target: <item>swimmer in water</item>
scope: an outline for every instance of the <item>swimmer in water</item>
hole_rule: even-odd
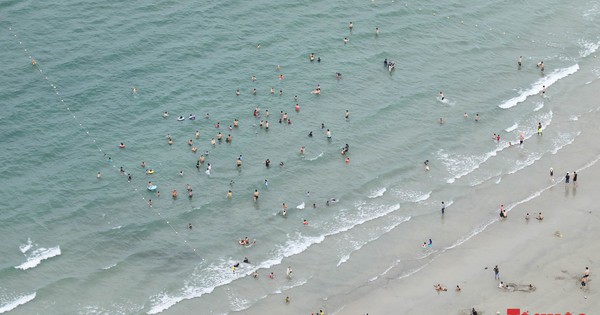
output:
[[[349,40],[346,36],[344,39],[344,44],[346,44],[350,41]]]
[[[37,64],[36,59],[32,58],[31,61],[32,66],[38,65]]]
[[[349,22],[349,25],[348,27],[351,31],[353,28],[353,22],[351,22],[353,21]]]
[[[134,85],[132,88],[132,94],[136,94],[137,93],[137,89]]]
[[[313,133],[311,130],[308,135],[308,137],[313,137]]]
[[[168,111],[165,111],[163,114],[163,118],[167,118],[169,115]]]
[[[349,118],[349,112],[350,111],[346,110],[344,116],[347,121]]]
[[[257,189],[255,189],[255,192],[253,194],[253,198],[254,202],[258,202],[257,201],[259,197],[259,193]]]
[[[544,70],[544,63],[543,61],[539,61],[541,62],[537,64],[536,67],[538,67],[541,71],[542,73]]]
[[[96,176],[98,178],[96,179],[101,179],[102,176],[100,172],[98,172]]]
[[[518,59],[517,65],[518,63],[518,68],[520,69],[522,65],[522,57],[521,55]]]
[[[443,101],[445,98],[445,97],[442,91],[440,91],[439,94],[440,99]]]
[[[379,35],[380,31],[381,30],[377,27],[376,26],[375,33],[377,35]]]

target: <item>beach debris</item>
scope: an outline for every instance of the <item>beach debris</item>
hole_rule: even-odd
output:
[[[562,238],[563,236],[563,234],[559,231],[557,231],[553,234],[557,237]]]

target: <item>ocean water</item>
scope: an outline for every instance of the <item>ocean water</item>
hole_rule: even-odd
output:
[[[479,212],[453,208],[479,194],[488,196],[504,180],[536,168],[547,170],[561,151],[582,137],[599,109],[568,103],[570,91],[600,78],[598,61],[600,5],[592,0],[548,1],[542,6],[524,1],[489,3],[478,1],[374,1],[281,3],[267,1],[187,2],[59,2],[7,1],[0,4],[0,48],[4,65],[0,67],[1,139],[0,229],[4,237],[0,259],[0,313],[29,314],[116,314],[259,313],[274,297],[295,294],[307,303],[294,303],[294,311],[307,313],[331,301],[329,312],[344,308],[339,297],[361,285],[388,278],[409,277],[426,267],[429,260],[467,241],[495,220],[497,204],[478,200]],[[420,251],[421,242],[439,234],[437,225],[442,200],[458,221],[444,223],[445,234],[431,250]],[[511,208],[547,188],[535,185],[506,201]],[[238,240],[246,236],[257,242],[252,247],[239,246]],[[234,139],[210,145],[219,132]],[[392,72],[382,66],[384,58],[397,62]],[[149,180],[158,186],[161,196],[146,190]],[[291,123],[279,123],[280,111],[288,114]],[[348,143],[350,163],[339,151]],[[196,169],[196,162],[207,150],[206,162]],[[252,263],[231,269],[246,256]],[[285,279],[286,267],[292,266],[294,277]],[[286,218],[280,214],[283,202],[289,206]],[[259,127],[260,120],[269,120],[269,130]],[[193,198],[187,198],[186,183],[193,188]],[[535,65],[543,60],[546,67],[543,74]],[[140,162],[156,172],[147,176]],[[176,121],[191,114],[198,116],[195,120]],[[251,199],[255,189],[261,193],[257,203]],[[537,135],[537,123],[543,124],[543,136]],[[490,139],[494,133],[502,135],[499,143]],[[243,166],[235,167],[238,156],[243,155]],[[172,189],[180,192],[177,200],[170,197]],[[322,60],[309,62],[310,52]],[[523,66],[517,68],[517,57],[523,56]],[[526,139],[523,147],[518,146],[520,134]],[[227,128],[238,118],[239,128]],[[210,176],[204,172],[209,162],[212,167]],[[430,171],[424,171],[424,161],[429,160]],[[188,139],[199,149],[193,154]],[[311,94],[318,84],[323,93]],[[261,117],[252,115],[257,106]]]

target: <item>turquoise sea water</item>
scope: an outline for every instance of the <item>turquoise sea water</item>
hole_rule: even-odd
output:
[[[523,1],[491,3],[472,1],[426,2],[341,1],[298,3],[243,1],[182,3],[172,1],[150,4],[141,1],[108,3],[8,1],[0,4],[0,43],[3,65],[0,69],[1,131],[0,229],[4,237],[0,259],[0,313],[33,314],[181,314],[201,310],[212,315],[238,311],[253,315],[255,306],[269,296],[301,289],[319,298],[331,297],[391,270],[408,275],[422,266],[421,257],[400,246],[388,269],[374,271],[368,258],[379,255],[377,243],[392,231],[418,245],[436,229],[425,222],[438,215],[441,200],[450,205],[467,192],[496,184],[504,177],[547,162],[582,133],[577,121],[588,109],[556,101],[564,91],[598,79],[600,68],[597,61],[599,5],[593,1],[547,1],[543,6]],[[436,245],[445,248],[457,246],[495,214],[495,207],[474,215],[456,210],[462,226]],[[219,132],[233,137],[232,143],[209,143]],[[258,242],[249,249],[236,244],[245,235]],[[524,147],[508,150],[508,142],[518,143],[521,132],[526,139]],[[148,180],[159,186],[160,198],[145,189]],[[292,124],[278,123],[280,111],[287,112]],[[397,62],[392,72],[382,66],[384,58]],[[208,150],[206,162],[196,171],[196,160]],[[232,271],[232,265],[246,257],[252,261]],[[293,280],[284,279],[287,265],[294,267]],[[176,117],[197,114],[197,120],[176,121]],[[350,163],[339,152],[348,143]],[[538,121],[544,127],[543,141],[536,134]],[[157,172],[145,175],[142,161]],[[261,191],[257,204],[251,200],[254,189]],[[287,217],[281,217],[282,202],[289,206]],[[269,120],[269,131],[259,127],[260,120]],[[193,198],[186,197],[186,183],[192,186]],[[535,65],[542,59],[546,65],[543,74]],[[490,140],[493,133],[501,134],[500,144]],[[236,159],[242,154],[244,166],[236,169]],[[342,276],[358,270],[362,272],[353,279]],[[310,93],[319,84],[323,92],[319,96]],[[204,173],[208,162],[213,167],[210,177]],[[175,188],[180,194],[176,201],[169,196]],[[254,108],[260,107],[261,118],[253,117]],[[429,160],[431,171],[424,172],[424,160]],[[517,69],[517,57],[523,56],[523,67]],[[119,175],[121,165],[132,179]],[[322,62],[308,60],[313,51]],[[228,130],[237,118],[241,127]],[[257,281],[250,276],[255,270],[261,274]],[[330,128],[333,139],[327,140],[325,130]],[[199,151],[191,153],[190,138]],[[538,94],[544,84],[548,88],[544,96]],[[263,166],[266,159],[273,161],[270,169]],[[174,145],[167,144],[167,134],[172,136]],[[276,280],[265,278],[273,270]]]

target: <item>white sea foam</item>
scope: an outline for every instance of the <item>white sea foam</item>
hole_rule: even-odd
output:
[[[452,176],[451,178],[447,179],[447,183],[454,183],[458,179],[469,174],[480,167],[480,165],[486,161],[491,157],[496,155],[502,148],[498,147],[495,150],[477,155],[470,155],[451,154],[447,153],[442,150],[438,151],[438,157],[446,167],[448,171]]]
[[[352,246],[350,252],[344,254],[339,260],[337,265],[338,267],[349,260],[351,254],[361,249],[365,245],[374,241],[378,239],[383,235],[389,232],[395,228],[399,225],[410,220],[412,217],[399,217],[389,225],[382,227],[377,227],[377,232],[371,234],[368,239],[357,241],[352,242]]]
[[[392,265],[385,269],[382,273],[377,276],[370,278],[369,281],[370,282],[377,280],[380,277],[385,275],[386,274],[400,263],[402,261],[399,259],[397,259]]]
[[[109,306],[91,305],[84,306],[78,310],[77,314],[84,315],[94,315],[117,314],[137,314],[142,311],[144,306],[139,304],[133,304],[127,303],[123,304],[117,303],[112,303]]]
[[[30,249],[32,248],[34,244],[32,242],[30,238],[28,238],[27,243],[19,246],[20,251],[24,254],[25,253]]]
[[[27,259],[27,261],[20,265],[14,268],[19,269],[26,270],[32,268],[40,264],[43,260],[51,258],[57,256],[61,255],[61,251],[59,246],[48,248],[49,249],[43,248],[39,248],[33,251]]]
[[[532,84],[528,89],[523,91],[518,95],[506,101],[499,105],[500,108],[507,109],[515,106],[519,103],[524,101],[530,96],[534,95],[539,94],[543,85],[547,88],[559,80],[578,71],[580,65],[576,64],[570,67],[557,69],[551,73],[541,78]]]
[[[515,167],[508,172],[508,174],[513,174],[531,165],[540,159],[544,155],[541,153],[537,152],[533,152],[528,155],[526,159],[522,161],[520,160],[516,160],[515,163]],[[498,181],[496,183],[498,184],[501,178],[501,176]]]
[[[238,294],[232,294],[232,292],[228,292],[229,302],[231,306],[232,310],[238,312],[247,309],[250,305],[251,307],[251,301],[243,298]]]
[[[481,179],[477,179],[473,180],[470,184],[470,186],[476,186],[485,182],[495,177],[501,176],[502,175],[502,171],[498,171],[491,175],[486,176],[486,177]]]
[[[550,152],[554,155],[564,147],[574,142],[575,138],[581,134],[581,131],[577,131],[574,135],[569,133],[562,133],[557,136],[557,137],[553,138],[553,141],[554,149]]]
[[[108,270],[116,266],[117,265],[116,263],[111,265],[110,265],[101,269],[105,270]]]
[[[536,105],[536,106],[533,111],[535,112],[538,111],[544,107],[544,102],[538,102]]]
[[[449,99],[445,97],[444,97],[443,101],[442,98],[438,96],[439,97],[436,97],[437,100],[442,103],[448,105],[453,106],[457,103],[456,102]]]
[[[323,156],[324,154],[324,152],[322,152],[316,156],[307,160],[312,161],[313,161]]]
[[[587,19],[591,21],[593,21],[596,16],[600,14],[600,6],[596,3],[591,3],[592,5],[592,7],[584,12],[582,16],[582,17]]]
[[[388,190],[384,187],[372,192],[368,195],[368,198],[372,199],[383,196],[383,194]]]
[[[505,129],[506,132],[510,132],[518,128],[519,124],[517,123],[516,123],[511,126]]]
[[[453,183],[458,179],[471,173],[477,169],[490,158],[497,155],[497,153],[510,146],[507,142],[501,142],[494,150],[477,155],[467,156],[469,155],[451,154],[447,153],[442,150],[438,151],[438,157],[446,167],[448,171],[453,177],[447,179],[447,183]],[[542,130],[546,128],[551,123],[553,116],[553,112],[551,111],[539,115],[536,120],[542,124]],[[532,127],[522,130],[525,139],[528,139],[537,133],[537,125],[529,124]]]
[[[283,287],[281,291],[285,291],[293,288],[301,286],[307,283],[308,281],[308,279],[296,279],[294,276],[294,280],[291,281],[291,282],[284,286]]]
[[[0,307],[0,314],[11,311],[12,310],[19,306],[27,303],[33,300],[36,296],[36,292],[33,293],[28,295],[21,296],[1,306]]]
[[[222,271],[230,270],[232,261],[226,260],[213,263],[201,269],[194,281],[188,281],[183,288],[173,293],[163,292],[151,297],[151,307],[147,314],[158,314],[184,300],[195,298],[213,292],[215,288],[228,284],[239,278],[247,276],[259,269],[267,269],[280,264],[286,258],[303,252],[311,246],[323,242],[327,236],[335,235],[350,230],[356,226],[386,215],[399,209],[401,205],[397,204],[390,206],[368,206],[364,203],[360,203],[352,212],[352,218],[341,215],[336,222],[332,222],[327,226],[320,227],[328,232],[324,234],[313,236],[307,235],[297,232],[286,236],[287,242],[274,248],[271,254],[271,258],[249,268],[241,268],[235,273]]]
[[[581,46],[581,50],[579,51],[580,57],[584,58],[596,52],[600,46],[600,42],[595,42],[597,43],[587,41],[582,39],[577,42]]]
[[[398,197],[403,201],[408,202],[412,202],[416,203],[419,202],[424,201],[430,198],[431,192],[431,191],[424,193],[423,192],[410,190],[403,189],[401,190],[396,190],[394,191],[394,195]]]
[[[578,116],[576,115],[570,115],[569,117],[569,121],[578,121]]]
[[[296,207],[298,209],[304,209],[305,207],[305,203],[303,202]]]

